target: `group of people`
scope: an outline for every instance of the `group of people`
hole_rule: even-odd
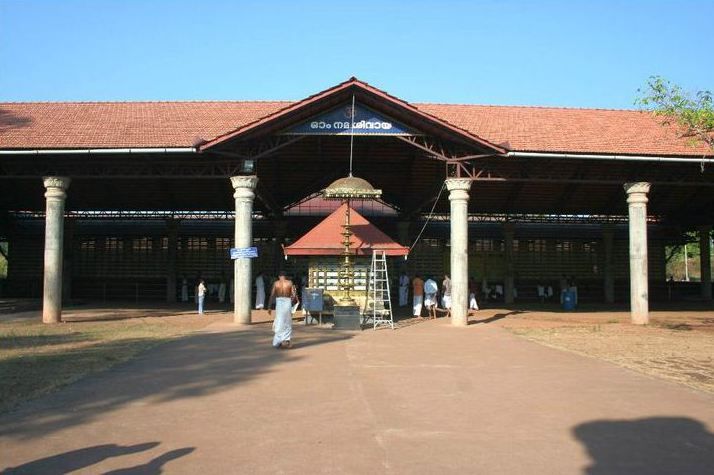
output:
[[[406,273],[401,273],[399,280],[399,304],[402,308],[408,304],[409,289],[410,285],[412,290],[413,308],[413,316],[419,318],[423,318],[422,313],[425,308],[428,318],[437,318],[437,310],[443,310],[447,317],[450,316],[451,308],[451,293],[452,289],[451,280],[448,274],[444,275],[440,289],[436,281],[430,276],[425,280],[418,274],[411,280]]]

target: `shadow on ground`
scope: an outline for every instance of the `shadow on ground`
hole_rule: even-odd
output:
[[[469,319],[468,325],[481,324],[486,324],[503,319],[511,315],[516,315],[525,313],[529,312],[522,310],[515,310],[505,313],[497,313],[492,316],[485,319]]]
[[[163,344],[126,363],[120,364],[105,372],[87,378],[47,397],[27,403],[15,411],[0,417],[0,435],[17,439],[27,439],[73,426],[84,424],[125,405],[142,401],[162,402],[205,395],[218,392],[270,372],[272,367],[283,362],[300,360],[305,357],[299,349],[315,345],[326,344],[351,338],[349,334],[336,333],[328,329],[312,329],[299,335],[295,342],[297,347],[290,351],[277,350],[271,346],[272,333],[269,326],[261,329],[254,326],[248,331],[195,334]]]
[[[593,463],[585,469],[585,473],[592,475],[618,474],[639,475],[678,474],[700,474],[711,473],[714,468],[714,435],[701,423],[693,419],[681,417],[657,417],[635,420],[608,420],[596,421],[580,424],[573,429],[574,435],[586,447]]]
[[[7,468],[0,473],[2,475],[18,475],[23,474],[32,475],[68,473],[88,468],[107,459],[146,451],[158,446],[160,442],[149,442],[127,446],[123,446],[115,444],[104,444],[66,452],[32,461],[20,466]],[[107,472],[104,474],[133,474],[133,475],[162,473],[162,467],[168,462],[189,454],[195,450],[193,446],[169,451],[158,456],[145,463]]]

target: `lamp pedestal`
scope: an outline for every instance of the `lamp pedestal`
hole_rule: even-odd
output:
[[[361,324],[361,316],[359,307],[356,305],[338,305],[340,304],[334,306],[334,324],[333,329],[342,330],[356,330],[358,331],[362,329]]]

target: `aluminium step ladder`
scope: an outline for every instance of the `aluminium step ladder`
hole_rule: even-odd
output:
[[[368,280],[367,293],[363,324],[371,319],[375,330],[380,325],[388,325],[394,330],[394,326],[386,256],[385,251],[381,251],[373,250],[372,259]]]

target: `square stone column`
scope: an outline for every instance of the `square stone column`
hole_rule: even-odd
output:
[[[614,267],[613,263],[614,241],[614,227],[608,224],[603,226],[602,232],[604,248],[604,255],[603,278],[605,303],[614,303]]]
[[[45,194],[46,202],[45,231],[43,303],[43,323],[57,323],[61,321],[62,301],[62,284],[64,233],[64,216],[66,193],[71,181],[69,177],[43,177],[43,183],[46,190]]]
[[[699,226],[700,248],[700,264],[701,286],[701,295],[704,300],[712,300],[712,286],[711,263],[711,234],[712,226],[710,225]]]
[[[230,178],[234,189],[235,209],[235,248],[246,248],[252,246],[252,218],[253,202],[255,195],[254,191],[258,180],[257,176],[235,176]],[[241,324],[251,324],[251,289],[252,279],[251,270],[252,262],[250,258],[239,258],[234,260],[234,322]]]
[[[452,325],[457,326],[468,326],[468,203],[471,180],[460,178],[450,178],[445,181],[449,193],[450,209],[450,237],[451,249],[450,262],[452,286],[452,307],[451,311]]]
[[[648,201],[647,194],[650,188],[650,184],[645,182],[636,182],[634,183],[626,183],[624,186],[627,196],[629,216],[629,249],[630,271],[630,285],[631,319],[633,324],[645,324],[649,323],[648,310],[648,254],[647,231],[647,205]]]

